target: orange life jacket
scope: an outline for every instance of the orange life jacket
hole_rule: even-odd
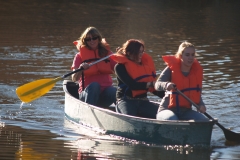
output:
[[[111,68],[110,61],[111,60],[107,59],[103,61],[102,61],[91,66],[89,69],[85,70],[84,71],[84,76],[94,75],[99,74],[112,74],[113,72]],[[80,47],[80,53],[79,51],[78,56],[80,56],[83,62],[91,63],[95,61],[100,59],[99,55],[98,54],[98,49],[94,51],[95,50],[90,50],[86,47]],[[110,53],[109,51],[108,56]]]
[[[203,70],[199,62],[198,62],[195,58],[190,71],[188,75],[189,76],[184,76],[181,70],[181,60],[177,58],[174,56],[162,56],[163,59],[171,70],[172,71],[171,78],[171,82],[173,82],[181,92],[182,92],[194,102],[195,102],[197,105],[200,101],[202,86],[203,74]],[[170,96],[169,108],[179,107],[190,108],[191,108],[191,103],[187,101],[184,97],[178,94],[173,90],[171,95]]]
[[[124,55],[116,54],[110,57],[118,63],[124,64],[127,71],[131,78],[138,82],[151,82],[156,80],[156,75],[154,63],[152,59],[148,54],[144,53],[142,57],[142,64],[138,64],[130,60],[126,57]],[[153,92],[155,88],[151,87],[149,89],[143,90],[132,90],[132,96],[135,97],[138,95],[144,94],[148,92],[148,91]]]

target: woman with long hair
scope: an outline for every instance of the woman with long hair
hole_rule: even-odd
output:
[[[73,62],[71,69],[75,70],[79,68],[83,68],[84,70],[76,73],[72,75],[72,80],[79,83],[79,99],[85,102],[90,104],[95,105],[102,107],[107,107],[112,104],[116,102],[116,88],[112,86],[112,79],[110,75],[114,73],[114,67],[116,63],[112,60],[110,58],[98,63],[93,65],[90,68],[89,64],[112,53],[109,46],[103,38],[99,31],[94,27],[88,27],[82,34],[78,40],[74,42],[74,43],[79,51],[75,56]]]
[[[202,114],[207,110],[201,96],[203,75],[203,70],[199,62],[197,61],[196,56],[197,54],[194,45],[188,42],[184,42],[180,44],[180,45],[178,50],[175,55],[170,55],[162,56],[163,59],[167,65],[167,66],[162,72],[155,84],[155,89],[161,91],[166,91],[165,95],[162,100],[160,104],[157,116],[157,120],[200,120],[207,121],[208,119]],[[179,95],[175,90],[175,86],[180,90],[194,102],[200,106],[199,111],[192,110],[192,104],[186,100],[183,96]]]
[[[117,76],[117,81],[118,85],[117,92],[117,100],[116,111],[120,113],[129,115],[134,116],[138,116],[146,118],[151,118],[156,119],[157,110],[159,105],[148,100],[147,93],[150,92],[157,95],[160,97],[163,97],[164,93],[163,91],[157,92],[153,87],[156,80],[156,73],[154,63],[150,55],[145,52],[145,47],[144,43],[140,40],[134,39],[130,39],[125,42],[122,47],[117,49],[117,54],[111,57],[117,62],[115,68],[115,72]]]

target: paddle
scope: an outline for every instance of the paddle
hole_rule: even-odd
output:
[[[54,87],[55,83],[75,73],[83,70],[83,68],[80,68],[76,70],[62,76],[58,77],[54,79],[42,79],[38,80],[25,84],[21,86],[16,89],[16,93],[21,101],[27,103],[32,101],[44,95],[45,94]],[[89,64],[89,66],[91,66],[100,62],[108,58],[114,54],[111,54],[94,62]]]
[[[240,142],[240,134],[238,133],[233,132],[228,129],[227,129],[217,122],[216,125],[220,127],[223,131],[226,139],[229,141],[231,141]],[[178,90],[175,85],[175,90],[186,99],[191,103],[198,109],[201,108],[189,98],[179,90]],[[212,118],[209,114],[205,112],[204,115],[210,119],[214,120],[214,118]]]

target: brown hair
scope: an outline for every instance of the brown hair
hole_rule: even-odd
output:
[[[119,48],[117,51],[118,54],[122,54],[129,58],[131,55],[135,61],[136,60],[138,59],[139,51],[142,45],[143,49],[145,48],[144,43],[142,40],[132,39],[129,40],[127,40],[122,46],[122,48]]]

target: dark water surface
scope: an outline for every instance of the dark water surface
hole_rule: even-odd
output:
[[[239,98],[240,94],[240,33],[240,1],[234,0],[151,0],[121,0],[117,1],[105,0],[98,1],[90,0],[60,0],[56,1],[36,0],[29,1],[25,0],[0,0],[0,116],[0,159],[20,159],[24,160],[33,159],[200,159],[240,159],[240,145],[227,142],[222,131],[218,126],[214,126],[210,149],[202,149],[159,146],[120,140],[115,137],[107,135],[98,135],[73,124],[64,118],[64,95],[61,81],[56,83],[55,87],[48,93],[35,101],[21,106],[21,102],[15,94],[15,89],[23,84],[43,78],[55,78],[69,72],[73,57],[77,51],[72,42],[77,39],[85,28],[89,26],[96,26],[110,44],[113,51],[128,39],[135,38],[144,40],[147,47],[146,51],[153,56],[158,73],[165,68],[161,55],[174,54],[182,41],[187,40],[195,44],[199,54],[198,58],[204,69],[203,97],[210,115],[219,119],[219,123],[235,132],[240,132],[240,102]],[[159,100],[155,97],[150,97],[154,100]],[[115,77],[113,76],[115,85]]]

